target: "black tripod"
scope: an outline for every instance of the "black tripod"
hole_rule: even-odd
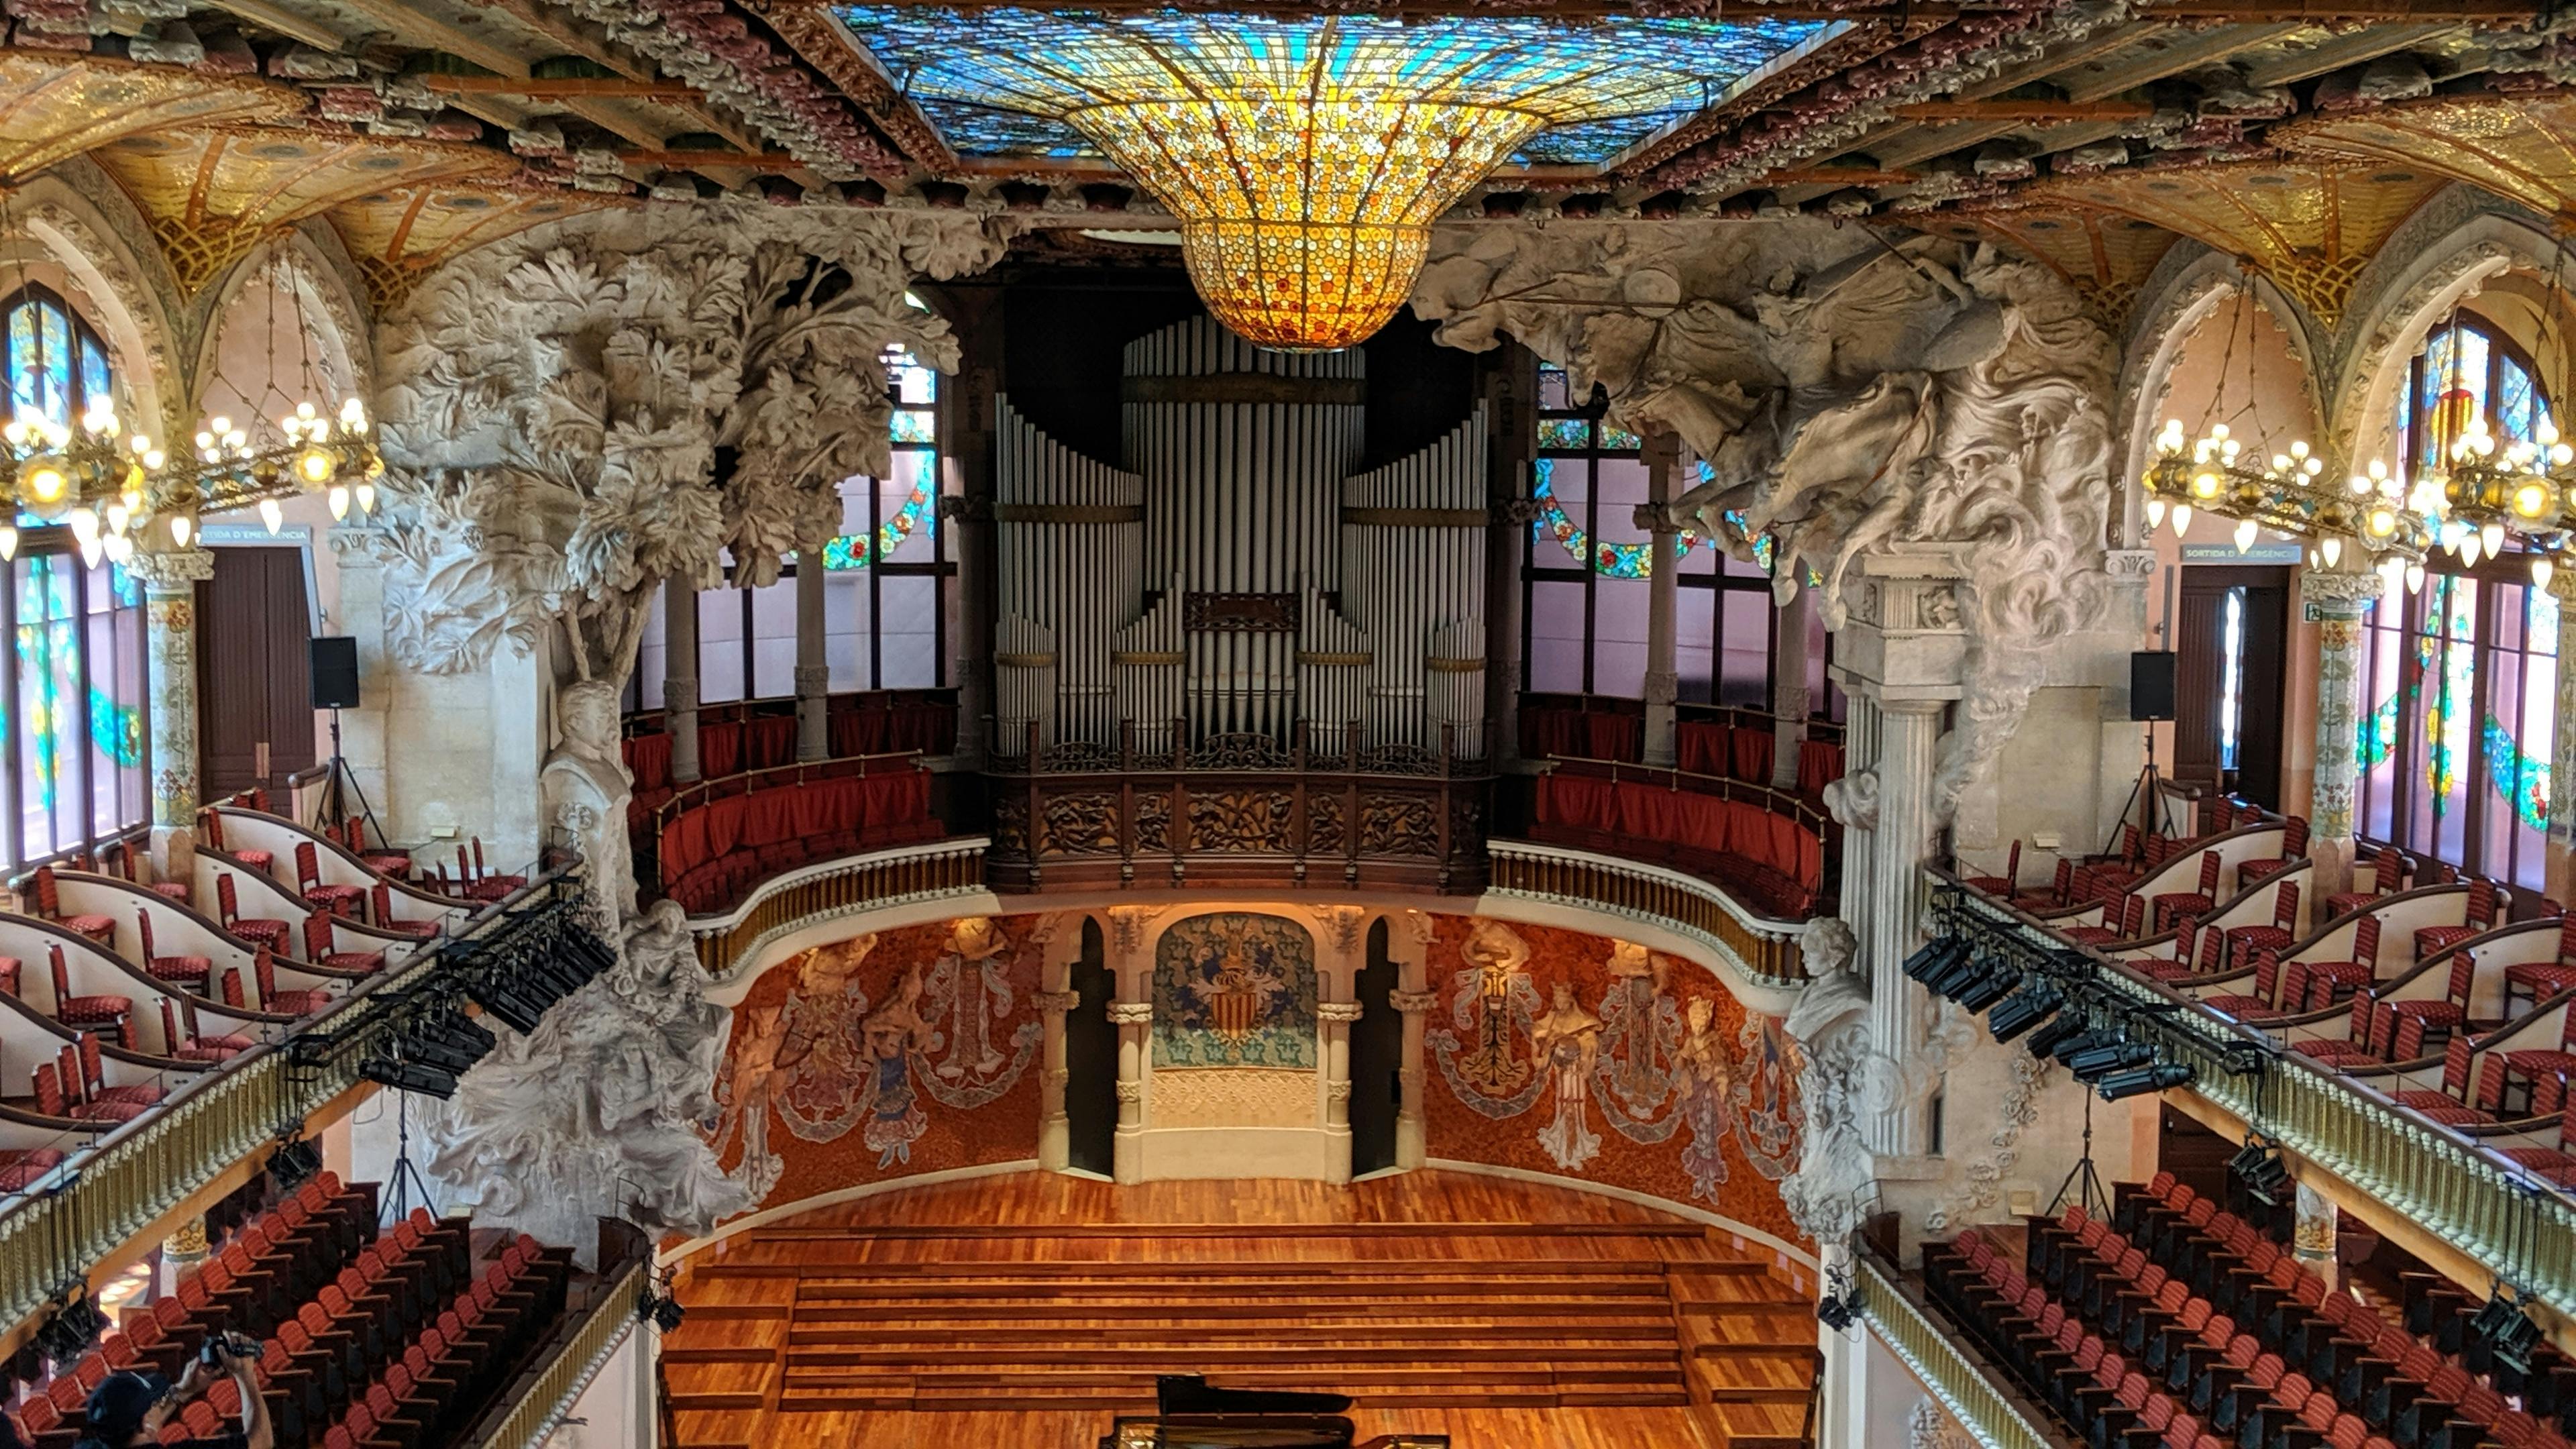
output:
[[[373,815],[372,807],[342,753],[340,709],[332,707],[329,729],[332,747],[321,788],[316,797],[312,827],[327,838],[338,840],[341,825],[349,818],[348,799],[354,795],[358,805],[358,818],[373,830],[379,846],[385,843],[384,833]],[[363,847],[366,835],[362,831],[356,844]]]
[[[381,1206],[381,1225],[389,1228],[407,1217],[413,1205],[412,1192],[417,1187],[420,1205],[437,1213],[436,1201],[425,1178],[411,1158],[409,1151],[408,1113],[409,1093],[396,1089],[398,1137],[397,1160],[389,1172],[391,1192]]]
[[[2090,1217],[2108,1218],[2112,1210],[2108,1194],[2098,1175],[2092,1153],[2094,1093],[2089,1086],[2084,1089],[2085,1108],[2081,1156],[2050,1203],[2049,1212],[2054,1215],[2061,1211],[2073,1193],[2076,1201]]]
[[[2119,855],[2120,831],[2128,823],[2133,810],[2137,813],[2141,849],[2146,838],[2163,832],[2170,821],[2161,800],[2161,775],[2156,762],[2153,729],[2151,724],[2145,732],[2145,763],[2112,827],[2112,835],[2106,840],[2102,855]]]

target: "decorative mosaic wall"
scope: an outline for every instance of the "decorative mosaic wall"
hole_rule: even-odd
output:
[[[1301,925],[1276,916],[1220,912],[1188,918],[1169,927],[1157,946],[1154,980],[1153,1065],[1157,1071],[1220,1067],[1315,1068],[1317,980],[1311,938]]]
[[[748,1180],[763,1205],[784,1204],[867,1181],[1037,1156],[1041,1017],[1033,999],[1040,986],[1041,951],[1026,938],[1036,916],[963,919],[862,935],[801,953],[764,972],[734,1012],[708,1133],[726,1170]]]
[[[1425,983],[1439,998],[1426,1025],[1426,1066],[1439,1080],[1427,1093],[1428,1155],[1575,1177],[1697,1205],[1796,1243],[1777,1183],[1795,1169],[1802,1112],[1796,1099],[1794,1062],[1779,1020],[1749,1012],[1714,978],[1692,964],[1599,936],[1457,916],[1437,916]]]

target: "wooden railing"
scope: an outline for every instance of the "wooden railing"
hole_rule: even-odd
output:
[[[446,971],[462,943],[489,941],[507,930],[511,922],[574,884],[568,876],[543,878],[471,921],[453,937],[428,944],[282,1040],[258,1046],[184,1083],[149,1111],[102,1134],[35,1186],[0,1205],[0,1330],[16,1324],[62,1293],[75,1292],[88,1272],[243,1159],[359,1083],[358,1062],[394,1028],[391,1014],[374,1008]]]
[[[1582,851],[1518,841],[1487,841],[1490,868],[1489,892],[1602,911],[1647,922],[1712,947],[1739,962],[1748,975],[1767,985],[1796,985],[1806,976],[1799,940],[1804,923],[1760,916],[1716,885],[1675,870]]]
[[[689,923],[702,964],[712,979],[724,980],[773,941],[824,921],[926,900],[975,895],[984,891],[984,862],[989,839],[979,836],[943,840],[819,863],[782,874],[757,886],[746,900],[723,915],[692,918]]]
[[[1933,1321],[1912,1292],[1874,1254],[1861,1253],[1854,1272],[1861,1318],[1978,1442],[1993,1449],[2057,1449],[2067,1441],[2028,1414],[1992,1373],[1943,1326]]]
[[[2491,1272],[2529,1277],[2529,1290],[2561,1314],[2576,1314],[2576,1198],[2470,1138],[2396,1103],[2359,1079],[2331,1071],[2177,992],[2049,931],[2030,915],[1962,886],[1947,870],[1929,870],[1936,909],[1973,915],[1985,929],[2021,938],[2031,949],[2084,965],[2100,988],[2157,1013],[2157,1040],[2168,1058],[2195,1069],[2189,1091],[2278,1141],[2290,1154],[2340,1179]]]
[[[481,1449],[531,1449],[545,1440],[630,1332],[638,1331],[640,1301],[652,1272],[650,1252],[634,1256],[606,1277],[569,1333],[559,1334],[556,1345],[533,1380],[492,1427],[479,1438],[467,1441]]]

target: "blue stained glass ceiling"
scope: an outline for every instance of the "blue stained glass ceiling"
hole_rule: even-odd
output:
[[[1525,106],[1549,121],[1512,155],[1517,164],[1602,165],[1664,127],[1718,102],[1841,28],[1823,23],[1650,18],[1565,22],[1530,16],[1465,16],[1402,22],[1366,16],[1279,17],[1178,11],[1110,12],[841,5],[833,12],[960,155],[988,158],[1098,158],[1102,151],[1068,119],[1087,105],[1141,99],[1202,99],[1225,93],[1230,76],[1311,66],[1346,90],[1422,92],[1483,104]]]

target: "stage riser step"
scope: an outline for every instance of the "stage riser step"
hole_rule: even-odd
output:
[[[999,1281],[952,1284],[911,1283],[844,1292],[806,1291],[796,1300],[799,1308],[818,1308],[830,1305],[881,1306],[900,1301],[955,1300],[1045,1301],[1084,1298],[1171,1299],[1270,1297],[1295,1293],[1302,1300],[1384,1301],[1391,1292],[1443,1302],[1523,1302],[1541,1298],[1562,1302],[1651,1299],[1660,1306],[1670,1301],[1661,1282],[1589,1284],[1581,1281],[1530,1281],[1486,1286],[1344,1278],[1331,1287],[1291,1280],[1136,1282]]]
[[[1680,1391],[1635,1393],[1531,1392],[1500,1392],[1480,1394],[1412,1393],[1401,1391],[1364,1397],[1359,1408],[1449,1408],[1464,1409],[1614,1407],[1686,1407],[1689,1395]],[[777,1406],[782,1413],[819,1412],[993,1412],[990,1399],[861,1395],[848,1397],[795,1395],[782,1397]],[[1110,1395],[1097,1398],[1049,1398],[1047,1407],[1141,1413],[1151,1412],[1152,1398]],[[1740,1437],[1732,1441],[1734,1446],[1752,1445],[1758,1441]]]
[[[1453,1369],[1347,1369],[1326,1384],[1310,1371],[1233,1371],[1214,1380],[1219,1387],[1305,1388],[1358,1394],[1374,1387],[1428,1385],[1454,1389],[1539,1386],[1557,1390],[1641,1384],[1669,1387],[1677,1383],[1671,1365],[1626,1368],[1594,1367],[1562,1373],[1541,1369],[1464,1372]],[[888,1373],[884,1374],[800,1373],[791,1370],[781,1386],[784,1392],[806,1394],[829,1392],[1007,1392],[1112,1389],[1152,1395],[1155,1375],[1151,1373],[1041,1372],[1011,1373]]]
[[[944,1331],[961,1331],[977,1323],[1010,1326],[1038,1320],[1131,1327],[1140,1321],[1166,1326],[1262,1319],[1287,1325],[1326,1322],[1393,1327],[1409,1321],[1439,1326],[1470,1320],[1563,1320],[1613,1324],[1672,1323],[1672,1316],[1660,1302],[1518,1305],[1500,1303],[1403,1305],[1307,1305],[1309,1311],[1284,1314],[1276,1298],[1256,1303],[1178,1305],[1145,1300],[1128,1303],[945,1305],[908,1305],[899,1320],[909,1325],[937,1322]],[[888,1313],[857,1310],[800,1311],[793,1320],[795,1328],[854,1331],[886,1321]]]
[[[905,1225],[758,1229],[740,1239],[744,1243],[891,1240],[946,1240],[969,1241],[1112,1238],[1276,1240],[1280,1239],[1383,1238],[1544,1237],[1699,1240],[1709,1231],[1692,1224],[1468,1222],[1391,1222],[1334,1224],[1090,1224],[961,1226]],[[1760,1272],[1763,1266],[1748,1258],[1746,1270]],[[1724,1271],[1731,1260],[1719,1260],[1715,1270]]]
[[[1338,1352],[1326,1349],[1204,1348],[1177,1355],[1171,1350],[1092,1346],[1081,1355],[1087,1364],[1130,1364],[1177,1372],[1216,1364],[1295,1365],[1320,1371],[1335,1365],[1422,1361],[1427,1356],[1451,1361],[1525,1363],[1535,1360],[1560,1363],[1680,1361],[1678,1346],[1668,1352],[1632,1346],[1589,1347],[1434,1343],[1395,1349],[1358,1349]],[[851,1365],[1049,1365],[1063,1362],[1060,1355],[1041,1350],[965,1349],[920,1353],[855,1349],[846,1351]]]
[[[728,1262],[699,1265],[692,1272],[711,1276],[794,1277],[813,1284],[877,1282],[891,1278],[986,1277],[1005,1272],[1023,1277],[1185,1277],[1218,1276],[1331,1279],[1357,1274],[1490,1279],[1498,1266],[1491,1261],[1357,1258],[1340,1260],[1093,1261],[1016,1262],[818,1263],[810,1259],[788,1264]],[[1538,1276],[1583,1279],[1610,1276],[1662,1279],[1668,1268],[1663,1259],[1595,1258],[1514,1258],[1508,1264],[1515,1278]]]
[[[1099,1326],[1127,1347],[1169,1340],[1191,1345],[1214,1339],[1243,1339],[1285,1343],[1454,1342],[1460,1339],[1525,1342],[1652,1340],[1663,1344],[1678,1341],[1670,1321],[1612,1325],[1488,1325],[1453,1323],[1354,1326],[1278,1325],[1196,1326],[1170,1320],[1155,1320],[1151,1332],[1137,1332],[1135,1324]],[[789,1339],[790,1350],[799,1354],[826,1346],[885,1348],[910,1344],[955,1347],[973,1344],[1039,1344],[1064,1347],[1077,1354],[1102,1342],[1100,1335],[1084,1330],[1021,1328],[938,1329],[918,1326],[902,1329],[798,1329]],[[766,1349],[665,1350],[673,1362],[763,1362],[771,1355]]]

